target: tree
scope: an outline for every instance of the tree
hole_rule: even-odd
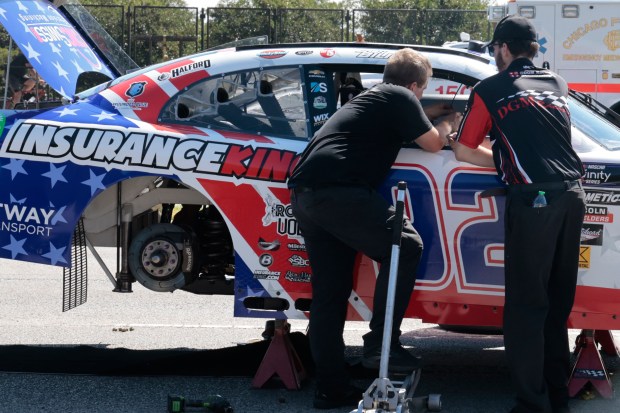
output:
[[[198,51],[200,21],[199,10],[186,7],[185,0],[142,0],[138,1],[110,0],[105,4],[100,0],[90,0],[83,4],[89,11],[112,36],[128,53],[138,65],[143,66],[153,63],[178,57]]]
[[[324,0],[299,0],[295,1],[281,0],[222,0],[217,5],[222,9],[211,9],[208,18],[208,46],[212,46],[253,36],[268,35],[271,42],[301,42],[324,41],[338,41],[344,39],[344,25],[345,11],[341,9],[339,4]]]
[[[472,39],[485,39],[489,37],[490,25],[486,18],[485,8],[487,3],[483,0],[423,0],[419,1],[407,0],[360,0],[360,10],[354,15],[355,31],[363,33],[368,41],[410,43],[434,45],[440,45],[447,41],[458,40],[460,31],[469,33]]]

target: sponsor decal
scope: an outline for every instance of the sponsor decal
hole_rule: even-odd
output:
[[[290,256],[288,260],[291,265],[295,267],[305,267],[309,266],[309,260],[304,258],[299,255],[295,254],[297,255]]]
[[[135,102],[134,99],[130,99],[126,102],[117,102],[112,104],[114,108],[119,109],[117,110],[126,109],[131,109],[137,111],[141,110],[144,108],[148,108],[149,104],[146,102]]]
[[[311,82],[310,84],[312,93],[326,93],[327,91],[327,84],[324,82]]]
[[[280,276],[281,272],[277,271],[263,270],[255,270],[253,273],[253,278],[255,279],[274,280],[278,280]]]
[[[306,251],[306,249],[305,244],[289,243],[288,242],[287,246],[290,251]]]
[[[4,114],[0,113],[0,135],[4,130],[4,129],[6,122],[6,116]]]
[[[172,78],[176,78],[184,75],[198,71],[203,70],[210,67],[210,60],[204,60],[190,63],[171,70],[170,74]]]
[[[300,51],[296,51],[295,54],[298,55],[302,56],[314,54],[312,50],[298,50]]]
[[[588,369],[575,369],[573,373],[573,377],[576,378],[584,378],[598,380],[605,380],[606,376],[606,372],[604,370]]]
[[[56,209],[50,209],[34,207],[24,205],[20,202],[14,203],[0,203],[0,231],[6,231],[6,232],[41,236],[45,237],[49,237],[55,221],[52,219],[56,213]]]
[[[264,199],[266,205],[265,210],[265,216],[262,218],[262,222],[265,227],[274,224],[276,225],[276,231],[278,235],[286,236],[293,239],[299,239],[301,236],[297,221],[292,212],[292,208],[290,204],[283,204],[269,194],[266,199]]]
[[[307,283],[311,282],[311,274],[306,272],[297,273],[289,270],[290,271],[287,271],[285,275],[285,279],[292,282],[303,282]]]
[[[187,240],[184,240],[183,245],[183,256],[184,268],[184,272],[189,273],[192,271],[194,258],[193,260],[193,250],[191,244],[191,242]]]
[[[316,98],[315,96],[313,103],[313,107],[317,109],[325,109],[327,106],[327,101],[325,97],[323,96],[317,96]]]
[[[157,78],[158,81],[164,81],[168,80],[171,76],[169,72],[162,72]]]
[[[145,82],[136,82],[132,83],[128,90],[125,93],[125,95],[131,98],[135,98],[135,97],[140,95],[144,92],[145,88],[147,82],[143,81]]]
[[[591,247],[589,246],[580,246],[579,258],[578,265],[579,268],[586,269],[590,268],[591,256]]]
[[[391,51],[381,51],[369,50],[365,50],[357,53],[356,57],[359,58],[367,58],[382,59],[386,60],[390,58],[393,54],[393,52]]]
[[[603,184],[608,182],[612,174],[605,171],[605,165],[587,165],[585,169],[585,173],[582,181],[586,184]]]
[[[258,245],[261,250],[272,251],[277,251],[280,247],[280,242],[279,240],[275,240],[270,242],[266,241],[261,238],[259,238]]]
[[[285,182],[297,160],[297,153],[273,148],[246,146],[216,142],[207,142],[203,139],[182,138],[119,128],[107,127],[103,129],[97,125],[78,127],[34,122],[20,123],[10,130],[4,142],[0,153],[26,155],[31,159],[41,158],[54,158],[58,161],[69,160],[76,163],[88,165],[100,164],[103,168],[111,164],[131,166],[143,170],[159,170],[187,172],[263,180],[274,182]]]
[[[262,254],[259,258],[259,263],[264,267],[268,267],[273,264],[273,257],[269,254]]]
[[[595,224],[583,224],[581,231],[581,244],[588,245],[592,245],[601,246],[603,243],[603,226]]]
[[[310,70],[308,73],[308,77],[311,78],[317,78],[324,79],[325,77],[325,72],[321,70],[315,69],[314,70]]]
[[[584,222],[612,223],[613,223],[613,214],[608,213],[608,208],[603,206],[586,206],[586,214],[584,218]]]
[[[323,113],[321,114],[315,115],[313,116],[314,126],[316,127],[318,126],[322,126],[329,118],[329,113]]]
[[[258,54],[259,57],[267,59],[275,59],[280,58],[286,55],[288,51],[282,50],[266,50],[268,51],[263,51]]]
[[[323,58],[329,58],[333,57],[336,53],[337,52],[333,49],[325,49],[321,51],[320,54]]]
[[[592,190],[588,189],[586,192],[586,203],[589,204],[612,205],[620,205],[620,193],[615,191],[599,189],[600,190]]]

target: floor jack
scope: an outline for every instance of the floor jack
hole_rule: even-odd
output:
[[[404,215],[404,204],[406,189],[406,183],[400,180],[398,188],[392,242],[392,246],[386,307],[379,375],[363,394],[363,398],[358,405],[358,413],[385,413],[389,412],[404,413],[411,413],[424,410],[441,411],[441,396],[437,394],[419,397],[413,396],[420,379],[420,369],[415,370],[401,382],[391,381],[388,377],[389,354],[391,345],[391,337],[397,276],[401,237]]]

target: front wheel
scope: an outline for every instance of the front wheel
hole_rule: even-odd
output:
[[[191,282],[193,278],[193,269],[195,265],[195,254],[191,234],[175,224],[156,224],[142,230],[132,241],[128,253],[128,262],[130,271],[137,281],[153,291],[162,292],[170,292],[183,287]]]

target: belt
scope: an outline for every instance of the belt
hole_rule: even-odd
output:
[[[554,190],[569,190],[582,187],[581,180],[564,180],[566,181],[545,182],[541,183],[521,184],[514,184],[508,186],[508,192],[531,192],[545,190],[553,191]]]

